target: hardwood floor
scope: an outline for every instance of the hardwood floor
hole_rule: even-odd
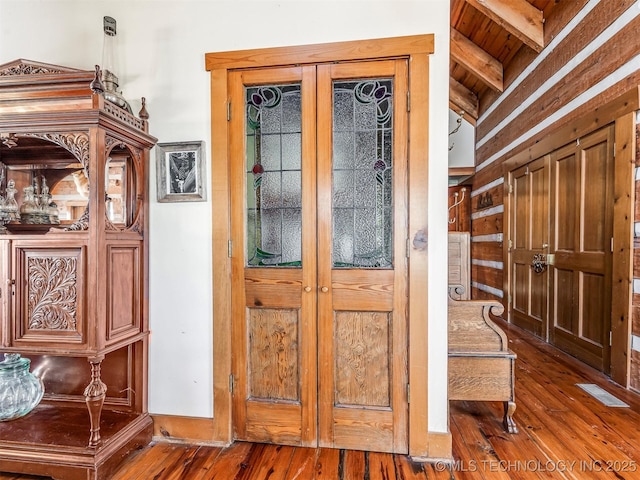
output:
[[[405,456],[353,451],[299,448],[238,442],[227,448],[161,443],[155,443],[129,458],[112,480],[308,480],[398,480],[453,479],[457,480],[556,479],[578,480],[591,479],[640,479],[640,396],[621,388],[599,373],[517,328],[504,325],[513,350],[519,355],[516,364],[516,411],[514,417],[520,431],[517,435],[506,434],[502,427],[502,404],[498,402],[451,402],[451,427],[455,462],[449,469],[442,463],[425,464],[413,462]],[[607,407],[575,385],[577,383],[595,383],[630,406],[626,408]],[[41,480],[41,477],[0,474],[0,480]]]

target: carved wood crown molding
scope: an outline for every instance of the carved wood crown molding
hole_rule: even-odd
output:
[[[58,69],[22,63],[19,64],[0,70],[0,76],[28,75],[45,74],[55,74],[66,73],[62,70]]]

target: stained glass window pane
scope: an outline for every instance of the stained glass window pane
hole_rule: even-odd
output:
[[[301,90],[299,84],[252,87],[245,90],[246,123],[247,209],[246,213],[247,229],[247,266],[300,267],[302,255],[301,233],[302,229],[301,200]]]
[[[334,268],[393,268],[393,225],[392,210],[393,160],[392,155],[393,83],[391,79],[367,79],[351,81],[338,81],[333,84],[333,191],[332,199],[333,227],[332,251]]]

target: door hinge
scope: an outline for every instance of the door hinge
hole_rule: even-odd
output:
[[[227,104],[227,121],[230,121],[231,119],[231,101],[228,101]]]
[[[407,384],[407,403],[410,403],[410,384]]]
[[[234,388],[234,376],[235,375],[231,374],[229,376],[229,391],[232,395],[233,394]]]
[[[233,250],[233,242],[234,241],[230,240],[228,242],[228,257],[231,258],[232,258]]]
[[[513,186],[510,182],[508,185],[508,194],[513,194]]]
[[[411,92],[407,91],[407,112],[410,112],[411,110],[411,102],[410,93]]]
[[[611,251],[612,254],[614,251],[614,239],[615,238],[611,237],[610,247]]]
[[[609,347],[613,346],[612,345],[612,331],[610,331],[609,340]]]
[[[511,251],[513,247],[513,243],[512,239],[509,239],[508,242],[508,251]]]
[[[406,240],[406,258],[410,258],[410,240],[408,237]]]
[[[510,304],[512,303],[512,297],[510,293],[508,296],[507,303]]]

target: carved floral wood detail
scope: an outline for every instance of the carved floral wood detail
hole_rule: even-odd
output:
[[[22,63],[18,63],[7,68],[0,70],[0,76],[26,75],[45,74],[51,74],[64,73],[64,70],[49,67]]]
[[[27,265],[28,289],[28,313],[29,329],[36,330],[54,330],[77,331],[77,259],[73,257],[29,257]]]
[[[85,175],[89,178],[88,166],[89,164],[89,136],[87,132],[71,132],[67,133],[30,133],[20,134],[23,136],[38,138],[54,143],[64,148],[74,155],[79,160],[83,167]]]

